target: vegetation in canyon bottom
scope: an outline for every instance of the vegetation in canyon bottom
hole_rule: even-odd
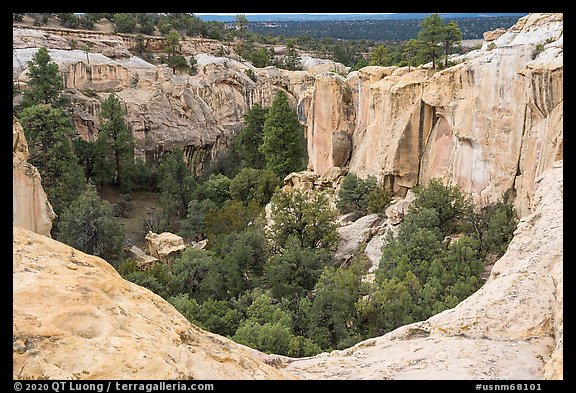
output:
[[[332,208],[327,194],[320,191],[280,190],[281,181],[288,173],[306,168],[305,140],[295,112],[290,109],[286,97],[280,92],[269,109],[256,105],[245,115],[245,125],[227,153],[206,170],[211,176],[195,178],[185,163],[184,152],[176,150],[163,156],[156,168],[134,159],[133,140],[125,121],[125,112],[113,93],[102,104],[100,132],[94,142],[86,142],[75,136],[58,72],[45,49],[40,49],[29,64],[30,81],[21,105],[15,109],[28,138],[29,161],[38,168],[49,199],[58,215],[53,228],[53,237],[72,246],[108,260],[124,278],[148,288],[168,301],[194,324],[265,352],[300,357],[350,346],[366,338],[381,335],[407,323],[425,319],[462,301],[482,285],[481,275],[487,260],[503,255],[516,227],[515,213],[507,200],[478,209],[459,188],[434,179],[413,189],[415,198],[396,234],[389,232],[382,250],[382,258],[372,280],[367,273],[368,261],[360,249],[349,261],[338,261],[334,256],[339,239],[336,223],[337,215],[349,212],[384,214],[392,195],[372,178],[361,179],[349,172],[336,199],[337,210]],[[162,213],[143,223],[143,230],[172,231],[192,240],[208,239],[207,249],[189,248],[170,265],[157,264],[148,270],[140,270],[134,260],[125,257],[123,229],[114,218],[122,209],[101,199],[99,192],[105,186],[117,188],[126,195],[144,189],[160,193]],[[271,225],[267,226],[265,207],[271,201]]]

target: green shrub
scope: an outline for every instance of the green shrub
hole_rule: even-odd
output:
[[[355,174],[350,172],[346,176],[343,182],[336,202],[336,206],[342,214],[356,212],[365,215],[369,213],[382,213],[386,207],[391,201],[393,194],[391,191],[382,188],[378,186],[376,178],[372,175],[366,179],[360,179]]]

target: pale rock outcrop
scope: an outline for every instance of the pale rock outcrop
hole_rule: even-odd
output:
[[[127,250],[130,257],[134,259],[138,268],[142,270],[147,270],[155,265],[160,260],[157,258],[147,254],[141,249],[136,246],[132,246]]]
[[[32,165],[27,162],[28,158],[28,147],[23,128],[15,117],[13,117],[13,224],[18,225],[37,233],[50,237],[50,233],[52,226],[52,222],[56,217],[51,205],[43,188],[40,175],[37,169]]]
[[[283,179],[284,185],[283,189],[288,190],[295,189],[306,190],[310,190],[314,189],[314,184],[319,176],[315,172],[311,171],[303,171],[301,172],[293,172],[289,174]]]
[[[358,107],[365,105],[365,109],[352,135],[353,147],[349,169],[360,177],[376,176],[382,184],[389,187],[401,197],[410,188],[417,184],[419,171],[419,162],[433,119],[433,108],[422,101],[423,86],[429,75],[429,70],[421,69],[401,75],[389,75],[369,85],[366,99],[359,93]]]
[[[349,68],[340,63],[332,61],[333,60],[315,58],[308,56],[301,56],[300,65],[303,70],[309,72],[313,74],[319,74],[323,73],[332,72],[343,75],[347,75]]]
[[[335,260],[346,261],[352,257],[357,252],[360,245],[368,242],[371,238],[373,234],[371,229],[376,225],[381,224],[381,217],[377,214],[371,214],[360,218],[348,225],[342,226],[337,229],[339,236],[339,243],[334,256]]]
[[[493,41],[497,39],[501,36],[506,32],[506,29],[502,28],[497,28],[496,30],[484,32],[483,35],[484,40],[487,42]]]
[[[434,108],[438,119],[432,129],[422,158],[420,180],[424,182],[433,177],[439,177],[459,185],[466,192],[472,193],[476,202],[484,204],[494,202],[506,191],[515,187],[518,199],[515,206],[521,215],[526,214],[531,205],[526,196],[533,190],[532,183],[536,177],[555,160],[561,157],[562,136],[563,66],[561,45],[550,45],[541,55],[543,60],[532,59],[535,46],[547,40],[556,41],[562,37],[562,15],[531,15],[521,19],[517,25],[494,41],[496,47],[489,51],[478,51],[463,63],[436,73],[427,82],[422,97],[423,101]]]
[[[414,193],[410,189],[404,198],[398,199],[394,201],[386,208],[385,213],[388,222],[392,225],[396,225],[400,224],[403,220],[404,216],[408,213],[408,209],[410,205],[413,201],[415,197]]]
[[[161,297],[144,288],[123,279],[106,261],[20,227],[13,226],[13,379],[109,379],[113,380],[230,379],[293,379],[294,377],[267,364],[267,355],[196,327]]]
[[[540,379],[563,379],[563,161],[558,161],[535,180],[534,213],[522,218],[506,253],[497,261],[487,282],[475,293],[452,309],[447,310],[426,320],[401,327],[383,336],[361,342],[351,348],[304,359],[283,359],[287,366],[285,370],[305,379],[506,379],[517,380]]]
[[[352,141],[351,136],[354,129],[354,111],[351,91],[342,76],[331,73],[317,74],[310,106],[310,113],[308,117],[307,136],[309,163],[310,168],[320,175],[330,168],[338,166],[345,166],[348,162],[352,148]]]
[[[182,237],[169,232],[164,232],[159,234],[149,231],[145,237],[149,248],[149,255],[156,258],[161,262],[167,264],[171,264],[186,248]]]
[[[534,180],[555,161],[563,158],[563,14],[529,14],[505,32],[499,31],[486,35],[492,45],[452,59],[457,65],[435,72],[427,64],[416,68],[401,67],[367,67],[349,74],[346,79],[318,74],[307,125],[309,165],[319,175],[332,166],[335,148],[332,135],[342,131],[352,139],[348,168],[360,177],[376,176],[381,184],[392,189],[400,197],[416,184],[427,182],[435,176],[459,186],[482,205],[497,201],[508,190],[512,191],[517,212],[521,215],[528,214],[532,205],[531,196]],[[539,44],[544,49],[538,53]]]
[[[85,49],[95,53],[100,53],[105,56],[115,58],[129,57],[132,56],[128,48],[121,35],[85,30],[64,29],[45,27],[21,27],[13,26],[13,48],[17,49],[30,48],[38,48],[43,47],[64,50]]]
[[[125,65],[100,53],[92,52],[87,52],[83,50],[66,50],[49,48],[48,52],[53,62],[59,65],[63,82],[65,88],[83,90],[91,89],[97,91],[119,91],[129,86],[132,76]],[[13,49],[13,73],[16,78],[15,82],[23,85],[29,80],[26,72],[27,64],[38,50],[38,48],[23,48],[21,49]]]

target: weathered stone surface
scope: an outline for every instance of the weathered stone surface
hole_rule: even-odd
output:
[[[319,176],[315,173],[311,171],[304,171],[300,172],[294,172],[287,175],[283,180],[285,189],[293,189],[310,190],[314,188],[314,185]]]
[[[522,216],[529,211],[530,201],[525,200],[533,190],[532,182],[544,169],[549,168],[554,160],[561,158],[562,134],[563,72],[562,49],[561,44],[550,44],[537,59],[532,60],[535,45],[549,39],[555,42],[562,37],[563,26],[561,14],[549,15],[545,14],[525,16],[526,22],[522,28],[512,28],[495,41],[496,48],[489,51],[474,51],[469,59],[458,65],[436,73],[427,82],[422,97],[423,101],[434,108],[438,119],[430,133],[422,159],[420,181],[424,183],[432,177],[440,177],[458,184],[466,192],[470,192],[477,203],[493,203],[507,190],[515,187],[517,194],[516,208]]]
[[[348,161],[352,146],[350,141],[354,126],[354,112],[351,92],[344,78],[333,73],[317,74],[308,119],[307,133],[309,165],[317,174],[322,174],[331,167],[345,165]]]
[[[360,218],[348,225],[337,228],[340,238],[338,247],[335,253],[334,258],[338,260],[346,260],[353,256],[357,250],[359,245],[363,244],[368,242],[372,235],[372,227],[381,223],[381,217],[377,214],[371,214]]]
[[[365,83],[360,85],[363,91],[358,94],[359,119],[352,135],[353,147],[349,167],[350,171],[363,178],[373,175],[400,195],[404,194],[406,190],[417,184],[419,169],[419,157],[433,120],[433,109],[421,100],[424,82],[428,79],[429,71],[422,69],[399,76],[390,75],[371,84]]]
[[[50,237],[50,233],[52,226],[52,222],[56,217],[51,205],[42,186],[40,174],[36,168],[27,162],[28,156],[28,147],[23,128],[15,117],[13,117],[13,224],[18,225],[40,234]]]
[[[392,188],[399,197],[418,183],[425,183],[435,176],[459,186],[481,204],[493,203],[511,188],[516,194],[515,207],[522,216],[530,211],[534,179],[555,161],[563,158],[563,14],[529,14],[497,38],[491,34],[495,48],[472,51],[454,59],[459,64],[436,72],[427,65],[412,69],[392,67],[367,67],[349,74],[345,81],[334,75],[318,75],[307,125],[309,166],[320,175],[333,165],[334,147],[332,135],[336,131],[342,131],[351,136],[352,146],[348,168],[361,177],[376,176],[380,183]],[[544,44],[544,50],[536,56],[535,47]]]
[[[301,60],[300,64],[303,70],[309,72],[313,74],[319,74],[323,73],[332,72],[343,75],[347,75],[349,67],[344,66],[343,64],[326,59],[313,58],[309,56],[301,56]]]
[[[289,359],[285,370],[306,379],[525,379],[563,378],[563,169],[560,160],[537,179],[533,213],[521,219],[513,239],[504,256],[497,261],[487,282],[478,291],[455,307],[423,321],[401,327],[383,336],[364,341],[348,349],[301,360]]]
[[[161,262],[167,264],[171,264],[186,248],[182,237],[169,232],[165,232],[158,234],[149,231],[145,238],[149,248],[149,254],[157,259]]]
[[[413,201],[415,196],[413,192],[409,190],[404,198],[394,201],[391,205],[387,207],[385,213],[387,220],[390,225],[397,225],[401,223],[404,217],[407,213],[410,205]]]
[[[304,123],[307,117],[314,80],[313,74],[305,71],[289,71],[269,67],[260,69],[233,59],[215,56],[219,51],[235,58],[232,53],[215,40],[190,39],[183,43],[183,52],[186,57],[195,56],[198,63],[197,75],[175,74],[165,65],[155,66],[135,56],[115,57],[96,46],[87,49],[73,49],[63,43],[61,36],[66,35],[68,40],[83,36],[81,32],[48,30],[21,29],[15,28],[16,42],[13,51],[13,79],[24,90],[28,79],[26,72],[27,63],[38,48],[35,44],[46,45],[53,60],[59,67],[64,78],[65,85],[74,99],[75,110],[74,121],[82,137],[89,140],[99,129],[99,105],[94,103],[95,99],[75,92],[96,92],[96,101],[102,101],[111,93],[116,94],[127,108],[127,120],[132,129],[135,140],[135,156],[147,160],[158,160],[165,152],[178,148],[184,150],[185,156],[194,172],[199,175],[203,172],[204,166],[214,160],[241,128],[244,114],[256,103],[269,107],[277,91],[283,91],[287,93],[290,104],[297,110],[300,120]],[[161,50],[163,38],[146,37],[150,50]],[[122,35],[119,39],[129,46],[134,38]],[[31,38],[22,32],[29,30],[43,38]],[[256,75],[255,82],[245,73],[250,68]]]
[[[294,377],[265,363],[269,356],[203,330],[191,324],[166,301],[146,289],[122,279],[112,266],[100,258],[85,254],[68,246],[14,225],[13,234],[13,379],[109,379],[113,380],[132,379],[144,380],[197,379],[289,379]]]
[[[152,256],[147,254],[139,248],[135,246],[131,246],[128,250],[129,255],[134,259],[138,267],[142,270],[147,270],[152,267],[155,263],[159,262],[158,258]]]
[[[506,29],[502,28],[498,28],[492,31],[488,31],[483,33],[483,37],[485,41],[490,42],[488,41],[493,41],[497,39],[501,36],[506,32]]]

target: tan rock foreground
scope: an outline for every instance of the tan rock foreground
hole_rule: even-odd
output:
[[[265,355],[220,336],[209,333],[191,324],[168,303],[148,290],[122,279],[112,266],[100,258],[85,254],[61,243],[18,226],[13,226],[13,379],[43,378],[56,379],[276,379],[295,378],[264,363]]]
[[[362,342],[348,349],[301,360],[293,359],[285,370],[307,379],[563,379],[563,170],[562,161],[558,161],[536,181],[535,211],[521,220],[506,253],[495,265],[489,278],[482,288],[454,308],[436,315],[425,321],[401,327],[383,336]]]

